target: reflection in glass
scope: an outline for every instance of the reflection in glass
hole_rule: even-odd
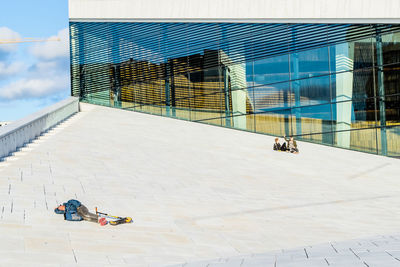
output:
[[[292,113],[297,119],[293,121],[292,126],[293,130],[293,134],[296,135],[315,133],[332,132],[332,123],[331,104],[324,104],[326,105],[304,106],[306,107],[294,108],[292,109]],[[325,139],[325,143],[331,143],[333,142]],[[301,129],[301,133],[298,132],[298,129]]]
[[[300,80],[291,82],[292,90],[294,101],[294,106],[299,107],[299,106],[316,105],[330,102],[331,95],[330,92],[330,79],[329,74],[328,76],[324,76],[307,79]]]
[[[381,36],[382,46],[383,61],[382,64],[387,65],[387,64],[400,63],[400,32],[395,32],[397,33],[384,34]]]
[[[289,62],[288,55],[282,55],[284,56],[273,57],[254,61],[254,80],[255,86],[262,85],[279,82],[284,81],[289,81]]]
[[[377,140],[376,127],[371,129],[355,130],[352,131],[338,132],[335,133],[336,136],[334,145],[339,147],[348,148],[354,150],[362,151],[372,153],[377,153]],[[341,140],[350,136],[350,147],[342,146]]]
[[[276,110],[275,112],[259,113],[255,114],[255,120],[256,132],[269,134],[277,136],[281,136],[285,135],[288,136],[293,135],[290,126],[292,122],[292,117],[290,113],[290,109],[286,109],[282,110]]]
[[[245,63],[246,67],[246,87],[252,87],[254,86],[254,82],[253,69],[254,68],[253,61],[248,61]]]
[[[385,106],[386,120],[386,124],[387,126],[400,125],[400,95],[396,95],[398,96],[387,96],[385,99]]]
[[[247,89],[253,93],[249,96],[255,95],[252,101],[254,104],[255,112],[267,112],[284,108],[288,108],[290,104],[290,99],[292,98],[290,92],[290,88],[289,83],[278,83],[276,84],[266,85],[258,87]]]
[[[331,73],[337,72],[350,71],[367,68],[373,68],[373,59],[372,38],[365,39],[349,42],[338,44],[330,47],[330,61]]]
[[[394,155],[399,154],[400,95],[400,25],[373,25],[228,23],[154,23],[118,22],[70,22],[71,58],[71,90],[73,95],[86,102],[211,124],[232,128],[274,135],[296,135],[298,139],[375,153]]]
[[[339,102],[332,104],[332,109],[334,121],[335,131],[341,131],[361,128],[376,127],[375,119],[376,105],[374,97],[369,99],[355,100],[351,101]]]
[[[329,64],[329,54],[328,47],[321,47],[321,48],[304,51],[296,53],[290,54],[290,60],[291,80],[296,79],[306,78],[310,78],[316,76],[325,75],[330,73]]]
[[[382,72],[384,84],[384,92],[385,96],[398,95],[400,94],[400,81],[399,83],[400,77],[400,63],[384,66],[382,69]],[[376,73],[379,74],[377,68]]]
[[[321,144],[332,146],[334,138],[334,133],[328,132],[321,134],[310,134],[302,135],[298,137],[295,138],[302,141],[306,141]]]
[[[235,115],[229,119],[231,119],[231,127],[234,128],[242,130],[245,130],[254,132],[255,130],[255,122],[254,115],[250,114],[246,114],[248,115]]]
[[[332,97],[334,102],[347,101],[353,99],[362,99],[374,97],[376,96],[374,81],[376,82],[376,78],[374,78],[374,74],[372,69],[366,69],[362,70],[358,70],[353,72],[345,72],[333,74],[330,77],[332,86]]]
[[[223,85],[221,81],[220,72],[219,68],[212,68],[203,70],[190,72],[186,74],[186,78],[189,82],[188,86],[191,94],[186,104],[190,104],[191,110],[191,120],[202,120],[206,119],[219,117],[224,116],[225,112],[224,107],[225,103],[223,102],[225,101],[223,93]]]
[[[385,132],[387,140],[387,155],[389,156],[396,157],[400,157],[400,126],[397,126],[393,127],[386,127]],[[381,139],[380,137],[382,129],[377,128],[378,140],[378,149],[380,154],[382,154]]]

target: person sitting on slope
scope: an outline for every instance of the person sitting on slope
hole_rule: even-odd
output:
[[[277,151],[281,150],[281,146],[279,142],[279,138],[275,138],[275,142],[273,146],[273,150]]]
[[[295,154],[299,153],[299,151],[297,147],[297,143],[296,142],[292,136],[288,139],[287,139],[285,135],[284,138],[288,145],[286,146],[289,148],[287,148],[290,153],[297,153]]]

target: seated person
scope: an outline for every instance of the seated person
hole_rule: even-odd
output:
[[[275,142],[273,146],[273,150],[277,151],[281,150],[281,146],[279,142],[279,138],[275,138]]]
[[[288,145],[287,146],[287,150],[292,153],[299,153],[299,151],[297,147],[297,143],[296,142],[292,136],[288,139],[287,139],[285,135],[284,138]]]
[[[284,152],[286,152],[288,150],[287,147],[286,142],[283,142],[282,146],[281,144],[281,149],[280,150]]]

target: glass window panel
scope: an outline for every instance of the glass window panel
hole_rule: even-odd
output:
[[[384,91],[386,96],[400,94],[400,64],[396,64],[385,66],[384,65],[383,69]],[[379,74],[379,70],[377,67],[376,72],[377,79],[376,77],[377,88],[378,88],[379,78],[378,80]],[[380,93],[378,89],[377,94]]]
[[[325,132],[327,133],[319,134],[311,134],[295,137],[295,139],[303,141],[311,142],[320,144],[329,145],[333,145],[334,133]],[[298,145],[298,148],[300,153],[302,148]]]
[[[382,140],[387,140],[387,149],[389,156],[398,153],[400,86],[400,56],[399,49],[400,33],[383,34],[379,39],[375,37],[344,43],[348,37],[365,36],[370,26],[366,25],[320,25],[324,31],[318,32],[317,26],[242,24],[128,23],[71,23],[71,54],[72,92],[88,102],[120,108],[196,121],[263,133],[278,135],[300,135],[297,139],[326,144],[336,144],[341,147],[373,152],[377,144],[381,152]],[[394,25],[379,25],[384,31],[395,30],[400,27]],[[377,120],[386,130],[374,129]],[[289,49],[296,49],[300,52],[283,55]],[[334,45],[324,47],[328,38]],[[373,70],[373,63],[384,67]],[[287,36],[288,28],[292,31],[292,36]],[[381,107],[385,113],[378,112]]]
[[[292,135],[291,128],[290,128],[292,117],[290,113],[290,109],[284,109],[282,110],[277,110],[273,112],[263,113],[259,113],[255,114],[255,120],[256,132],[270,134],[270,135],[281,136],[288,135],[286,136]]]
[[[244,64],[233,64],[225,66],[221,66],[221,81],[225,81],[229,88],[232,90],[242,89],[247,87],[252,84],[252,79],[251,75],[247,75],[248,64],[242,63]]]
[[[392,94],[382,95],[378,98],[377,99],[377,117],[378,125],[384,126],[387,125],[389,126],[394,125],[399,125],[400,117],[399,112],[400,114],[400,93],[396,93],[398,94]],[[387,88],[386,85],[391,83],[384,83],[385,88],[385,92]],[[385,113],[381,113],[381,109],[384,109]],[[382,103],[384,103],[384,107],[380,107]],[[383,100],[384,98],[384,102],[382,102]],[[386,123],[381,123],[384,122]]]
[[[254,82],[255,86],[273,83],[284,81],[289,81],[289,59],[288,55],[281,55],[283,56],[274,57],[258,60],[254,62]]]
[[[245,115],[237,116],[232,116],[230,123],[230,127],[243,130],[252,131],[252,132],[255,131],[254,119],[254,115],[252,114],[249,114]]]
[[[239,90],[234,90],[230,91],[230,99],[229,112],[225,112],[225,117],[228,116],[230,117],[229,121],[226,117],[222,122],[226,127],[232,127],[245,130],[254,131],[254,117],[250,115],[253,111],[250,96],[252,94],[251,90],[250,92],[246,89],[241,89]]]
[[[372,38],[365,39],[359,40],[352,42],[348,42],[340,44],[335,45],[330,47],[330,62],[331,72],[353,71],[354,70],[373,67],[373,53]]]
[[[400,125],[400,95],[396,95],[398,96],[390,96],[385,98],[386,124],[387,126]]]
[[[189,80],[189,76],[183,73],[181,74],[177,74],[173,77],[174,93],[171,97],[171,99],[174,95],[174,117],[187,120],[191,120],[191,112],[190,112],[192,101],[192,91],[188,84],[190,84]]]
[[[140,111],[147,113],[148,113],[156,115],[162,115],[162,109],[160,107],[151,105],[142,105]]]
[[[297,135],[315,133],[332,132],[332,127],[331,106],[329,103],[324,105],[307,106],[298,108],[293,108],[291,112],[294,118],[292,126],[293,130],[293,135]]]
[[[368,129],[348,131],[338,132],[335,133],[335,143],[334,145],[339,147],[346,148],[359,151],[373,153],[377,153],[377,149],[376,142],[377,142],[376,135],[376,129],[374,128],[372,129]]]
[[[212,118],[210,117],[209,119],[198,121],[197,122],[208,124],[220,126],[222,125],[222,118],[220,117],[216,117]]]
[[[335,102],[351,100],[352,99],[363,99],[368,98],[375,97],[375,93],[374,80],[376,83],[376,78],[374,79],[373,69],[365,69],[363,70],[359,70],[352,72],[345,72],[333,74],[331,76],[331,81],[332,97]]]
[[[245,89],[242,89],[238,90],[233,90],[229,92],[230,94],[230,104],[229,109],[230,113],[234,116],[238,116],[253,113],[253,109],[251,105],[251,98],[252,94],[251,90]]]
[[[388,127],[385,129],[387,148],[387,156],[398,157],[400,157],[400,126],[397,126],[393,127]],[[381,141],[381,135],[382,129],[377,129],[378,137],[379,154],[383,153],[382,152]]]
[[[232,128],[234,127],[233,118],[232,116],[223,116],[223,118],[221,118],[221,126],[225,127]]]
[[[329,69],[329,54],[328,47],[324,47],[316,49],[301,52],[290,54],[290,64],[291,80],[305,78],[310,78],[314,76],[324,75],[325,74],[329,74],[330,70]]]
[[[253,74],[254,62],[252,61],[248,61],[250,62],[246,62],[246,81],[247,87],[253,87],[254,85],[254,72]]]
[[[191,120],[191,114],[190,109],[186,108],[176,107],[172,109],[174,110],[173,111],[172,116],[177,118],[187,120]],[[179,102],[178,100],[177,102]]]
[[[280,109],[289,107],[291,98],[290,92],[290,88],[289,83],[279,83],[275,84],[267,85],[253,88],[249,88],[250,97],[253,97],[252,101],[255,112],[261,112],[272,111],[276,109]]]
[[[224,116],[225,116],[225,96],[223,92],[223,84],[221,81],[220,73],[218,68],[209,69],[198,71],[189,72],[187,75],[188,82],[189,82],[188,86],[190,87],[190,99],[187,100],[190,105],[191,111],[191,120],[202,120]]]
[[[225,117],[225,113],[224,111],[208,110],[193,110],[192,108],[191,113],[191,120],[193,121],[197,121],[201,122],[207,120],[219,120],[218,125],[221,125],[221,121],[220,123],[221,117]]]
[[[204,68],[203,63],[203,55],[199,53],[200,54],[192,54],[187,56],[187,64],[188,62],[187,71],[189,72],[193,72],[200,71]]]
[[[247,129],[246,117],[241,115],[252,113],[252,107],[251,109],[249,94],[247,89],[234,89],[232,84],[232,80],[230,80],[230,84],[228,90],[223,94],[224,101],[223,105],[225,112],[224,118],[226,118],[222,120],[223,126],[229,127],[233,127],[241,129]]]
[[[376,126],[375,119],[375,98],[368,98],[370,99],[357,100],[341,102],[334,103],[332,104],[333,120],[334,124],[333,125],[335,131],[341,131],[362,128],[368,128]]]
[[[190,108],[190,101],[191,93],[189,89],[189,83],[187,75],[182,74],[180,75],[175,75],[173,78],[173,87],[174,91],[171,95],[171,100],[174,95],[175,105],[178,108],[182,108],[186,109]]]
[[[294,106],[298,107],[299,106],[314,105],[326,103],[330,102],[331,97],[330,90],[330,76],[322,76],[308,79],[304,79],[291,82],[291,98],[293,102]]]
[[[394,33],[386,34],[381,36],[382,44],[382,52],[383,64],[385,65],[387,64],[400,63],[400,32],[396,32],[398,33]],[[379,51],[376,52],[379,53]]]

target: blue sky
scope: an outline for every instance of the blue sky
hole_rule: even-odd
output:
[[[0,16],[0,39],[9,39],[31,37],[45,39],[59,37],[61,41],[53,42],[28,43],[13,45],[0,44],[0,121],[11,121],[19,119],[65,98],[70,95],[70,90],[68,24],[68,0],[15,0],[13,1],[1,1]]]

